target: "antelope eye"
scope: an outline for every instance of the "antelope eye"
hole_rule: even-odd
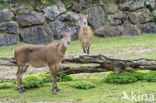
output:
[[[70,41],[67,41],[67,44],[70,44]]]

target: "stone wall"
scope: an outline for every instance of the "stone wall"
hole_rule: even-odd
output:
[[[128,2],[123,3],[119,4],[113,3],[103,3],[102,0],[76,0],[78,1],[73,1],[73,5],[67,8],[64,5],[62,1],[58,1],[56,5],[52,5],[48,7],[44,7],[36,8],[35,11],[30,11],[27,6],[23,5],[19,5],[13,3],[12,6],[7,9],[0,10],[0,46],[5,46],[18,44],[19,41],[22,41],[33,44],[43,44],[51,42],[55,39],[60,40],[63,36],[59,30],[68,32],[73,31],[78,31],[76,33],[72,34],[72,40],[77,40],[77,34],[80,26],[79,21],[79,14],[90,14],[88,20],[89,24],[95,32],[95,35],[103,37],[109,37],[125,35],[130,36],[140,35],[142,32],[149,33],[156,33],[156,0],[128,0]]]

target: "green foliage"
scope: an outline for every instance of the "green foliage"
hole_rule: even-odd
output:
[[[42,79],[42,83],[45,83],[52,82],[51,75],[48,73],[44,73],[46,72],[38,74],[38,76]]]
[[[57,81],[60,82],[72,81],[72,76],[70,75],[62,74],[57,77]]]
[[[67,8],[72,5],[73,5],[73,0],[62,0],[62,1],[64,4],[66,8]]]
[[[115,0],[103,0],[104,3],[106,3],[114,1]]]
[[[23,78],[23,83],[25,88],[36,88],[41,87],[42,83],[43,83],[41,78],[39,76],[35,75],[28,75]]]
[[[136,76],[136,75],[133,74],[135,73],[125,71],[125,72],[120,73],[118,74],[114,74],[114,73],[107,76],[104,80],[104,82],[109,83],[113,83],[122,84],[126,84],[136,82],[138,80]]]
[[[71,75],[61,74],[57,77],[57,81],[60,82],[72,81],[72,76]],[[42,73],[37,75],[40,76],[42,80],[43,84],[44,83],[52,82],[51,75],[48,73]]]
[[[3,82],[5,83],[0,83],[0,89],[7,89],[13,87],[13,83],[9,82]]]
[[[87,90],[91,88],[94,88],[96,86],[92,83],[87,81],[77,81],[75,82],[74,82],[72,86],[78,89],[83,89]]]
[[[156,71],[152,71],[148,73],[146,73],[143,77],[143,79],[149,82],[156,82]]]
[[[7,6],[7,3],[0,3],[0,10],[6,8],[7,8],[8,4]]]
[[[156,82],[156,72],[154,71],[149,72],[138,70],[136,71],[125,71],[121,73],[117,74],[112,73],[114,72],[109,72],[107,75],[107,77],[103,79],[104,82],[109,83],[124,84],[132,83],[137,81],[140,80],[144,80],[150,82]]]
[[[126,0],[116,0],[116,3],[121,3],[126,2]]]

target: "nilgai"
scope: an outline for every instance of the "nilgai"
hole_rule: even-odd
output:
[[[27,70],[29,66],[30,65],[34,67],[37,67],[48,66],[50,71],[51,76],[53,81],[52,84],[53,85],[52,89],[52,93],[55,94],[60,90],[57,86],[57,80],[56,82],[57,74],[57,65],[58,65],[60,61],[63,57],[66,51],[67,47],[70,43],[71,39],[70,33],[68,33],[66,32],[62,40],[58,41],[60,42],[56,44],[52,43],[45,45],[27,45],[21,46],[15,49],[14,54],[15,57],[14,57],[18,66],[18,70],[16,76],[17,76],[18,88],[19,92],[22,93],[25,91],[24,86],[22,84],[22,77],[23,75]]]
[[[84,53],[87,54],[85,53],[89,54],[91,41],[92,41],[94,34],[90,26],[88,26],[88,21],[87,20],[88,14],[87,16],[85,15],[81,15],[80,18],[81,23],[79,24],[81,25],[79,31],[78,35],[78,39],[80,40],[83,50]]]

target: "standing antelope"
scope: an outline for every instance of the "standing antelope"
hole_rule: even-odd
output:
[[[55,94],[60,90],[57,86],[56,80],[57,76],[57,66],[60,61],[63,57],[66,51],[67,47],[70,43],[71,39],[70,34],[72,33],[65,33],[65,35],[61,41],[60,39],[60,42],[56,44],[50,43],[52,44],[42,45],[29,45],[21,46],[17,48],[16,48],[14,53],[16,62],[18,66],[18,70],[16,76],[17,76],[18,88],[19,92],[22,93],[25,91],[25,90],[22,84],[22,78],[23,74],[28,70],[26,69],[30,66],[29,65],[36,67],[39,67],[47,65],[49,68],[51,76],[53,80],[52,85],[53,85],[52,89],[52,93]]]
[[[89,54],[90,46],[91,42],[93,38],[94,34],[91,28],[91,27],[88,26],[87,17],[89,17],[85,15],[81,15],[80,18],[81,23],[79,24],[81,25],[79,31],[78,35],[78,39],[80,40],[83,50],[83,52]]]

